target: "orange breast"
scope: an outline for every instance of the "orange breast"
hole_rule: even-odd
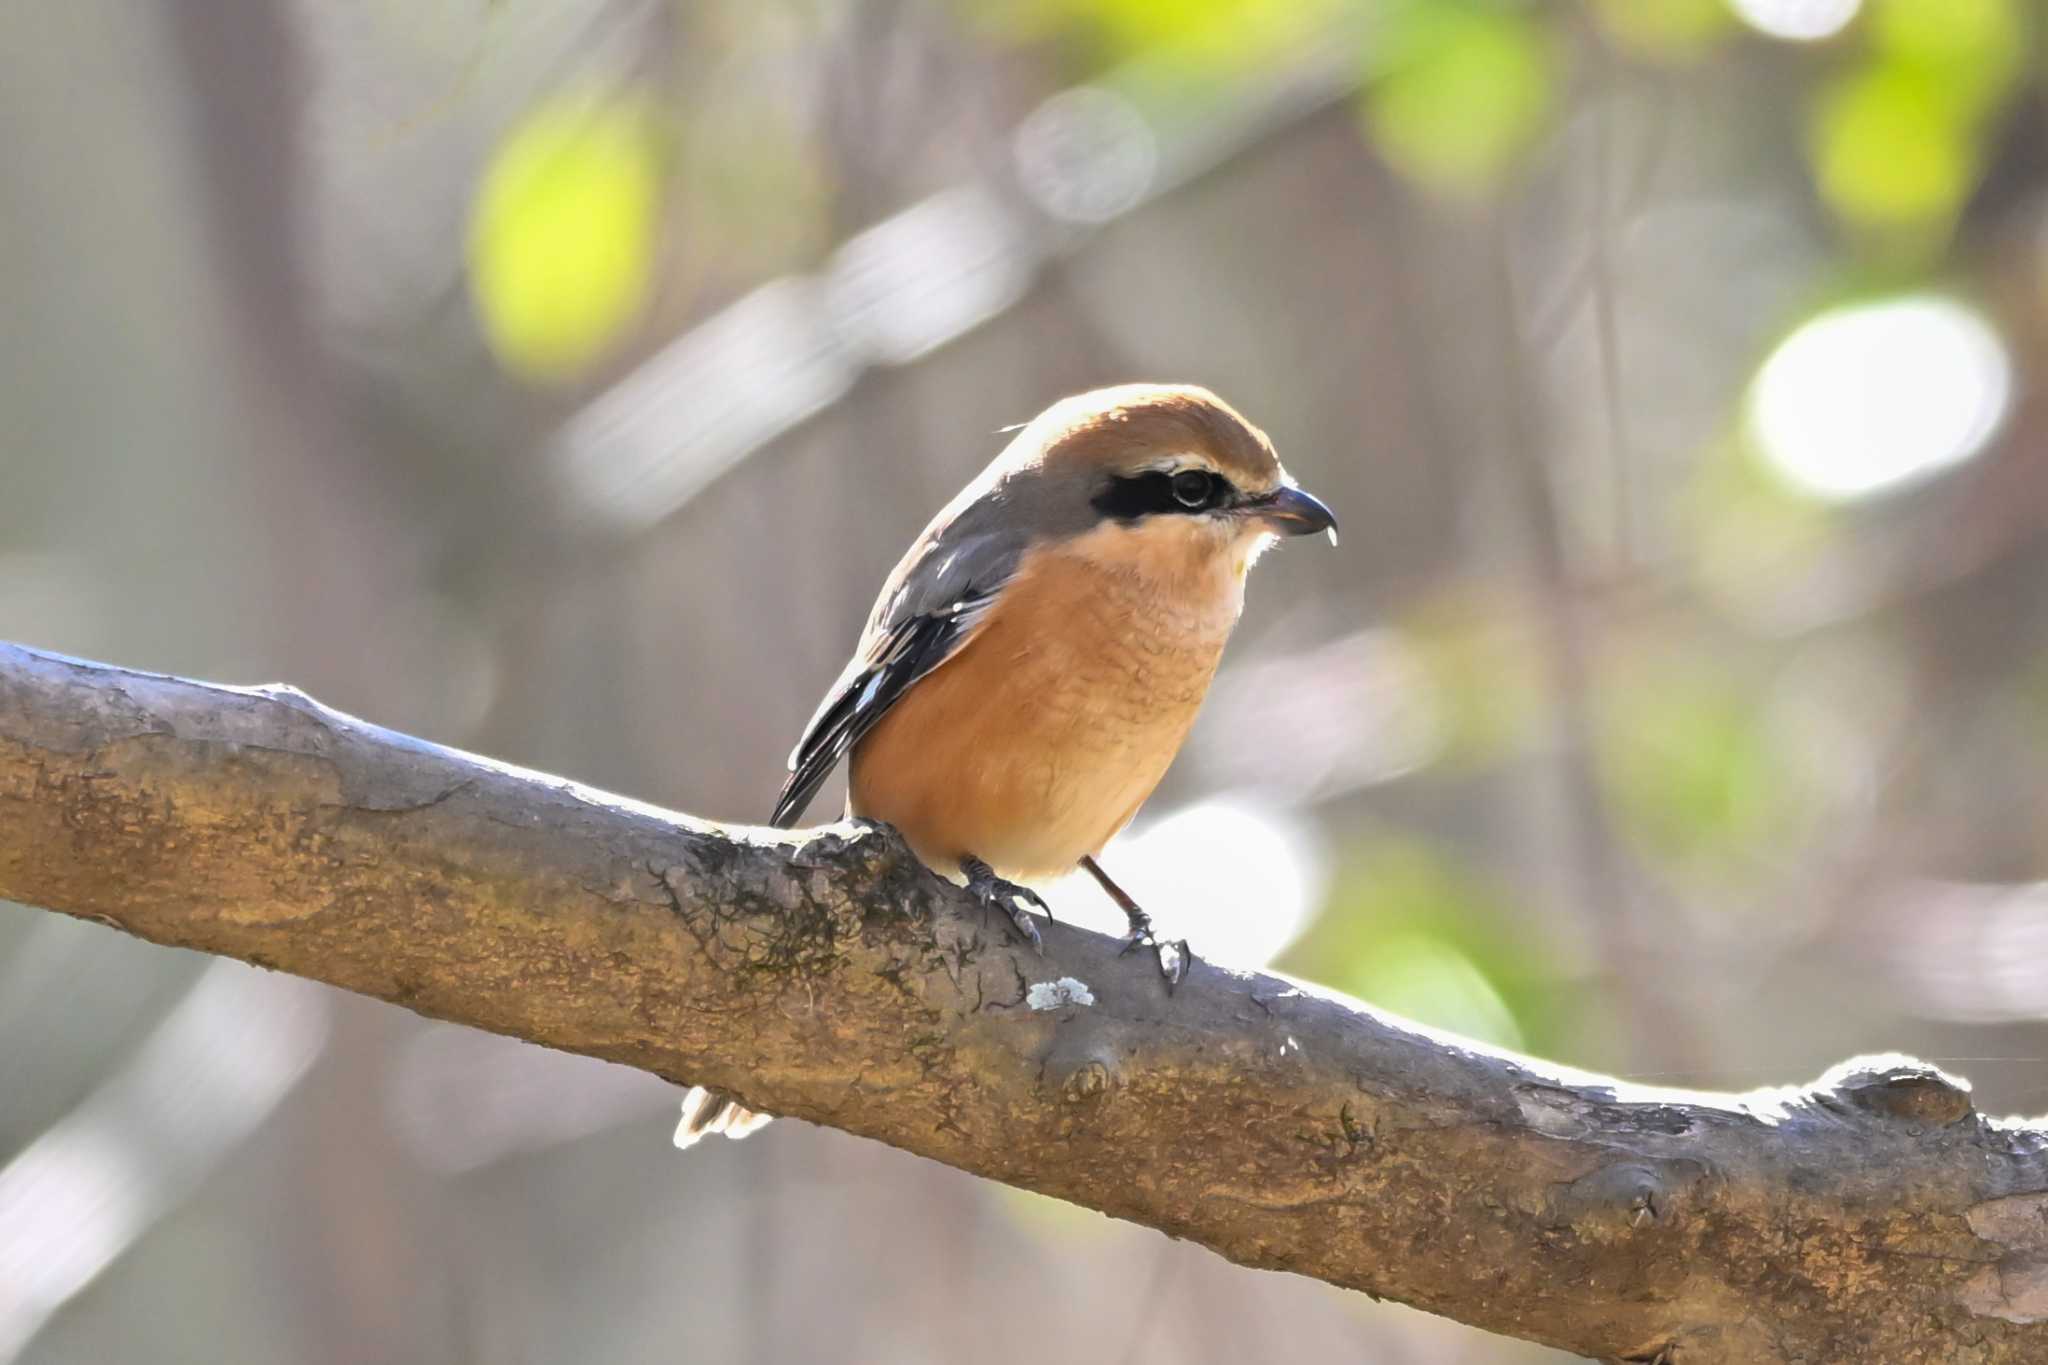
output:
[[[886,820],[901,830],[927,864],[951,871],[965,855],[981,858],[1006,877],[1027,878],[1062,873],[1103,847],[1155,789],[1184,740],[1212,678],[1240,600],[1241,571],[1163,586],[1116,563],[1068,548],[1029,556],[980,631],[954,658],[914,686],[854,749],[850,767],[850,805],[855,814]]]

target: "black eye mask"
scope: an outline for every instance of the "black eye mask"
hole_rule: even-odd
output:
[[[1151,471],[1135,476],[1112,477],[1091,503],[1104,516],[1129,523],[1153,514],[1202,513],[1233,505],[1238,499],[1237,490],[1222,476],[1202,469],[1184,469],[1177,472]]]

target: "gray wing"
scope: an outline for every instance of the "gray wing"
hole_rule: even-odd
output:
[[[1000,486],[942,515],[924,534],[892,575],[877,603],[858,651],[820,707],[789,758],[789,776],[771,814],[771,825],[784,828],[794,825],[840,759],[918,681],[952,657],[971,639],[1020,561],[1030,538],[1001,515],[1005,499]]]

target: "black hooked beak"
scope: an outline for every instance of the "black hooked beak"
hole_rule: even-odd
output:
[[[1335,544],[1337,529],[1334,514],[1322,501],[1298,487],[1287,485],[1252,501],[1248,507],[1273,533],[1284,536],[1297,536],[1327,531]]]

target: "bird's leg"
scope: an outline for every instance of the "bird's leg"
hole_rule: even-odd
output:
[[[1028,888],[997,876],[989,864],[973,856],[961,858],[961,867],[967,878],[967,889],[979,900],[985,912],[992,907],[1001,907],[1008,923],[1020,938],[1042,954],[1042,940],[1031,913],[1032,907],[1051,915],[1043,899]]]
[[[1125,891],[1112,880],[1093,856],[1083,856],[1081,864],[1125,914],[1129,925],[1129,931],[1119,955],[1126,955],[1141,946],[1151,949],[1169,993],[1185,979],[1193,957],[1186,940],[1160,940],[1155,935],[1150,917]]]

